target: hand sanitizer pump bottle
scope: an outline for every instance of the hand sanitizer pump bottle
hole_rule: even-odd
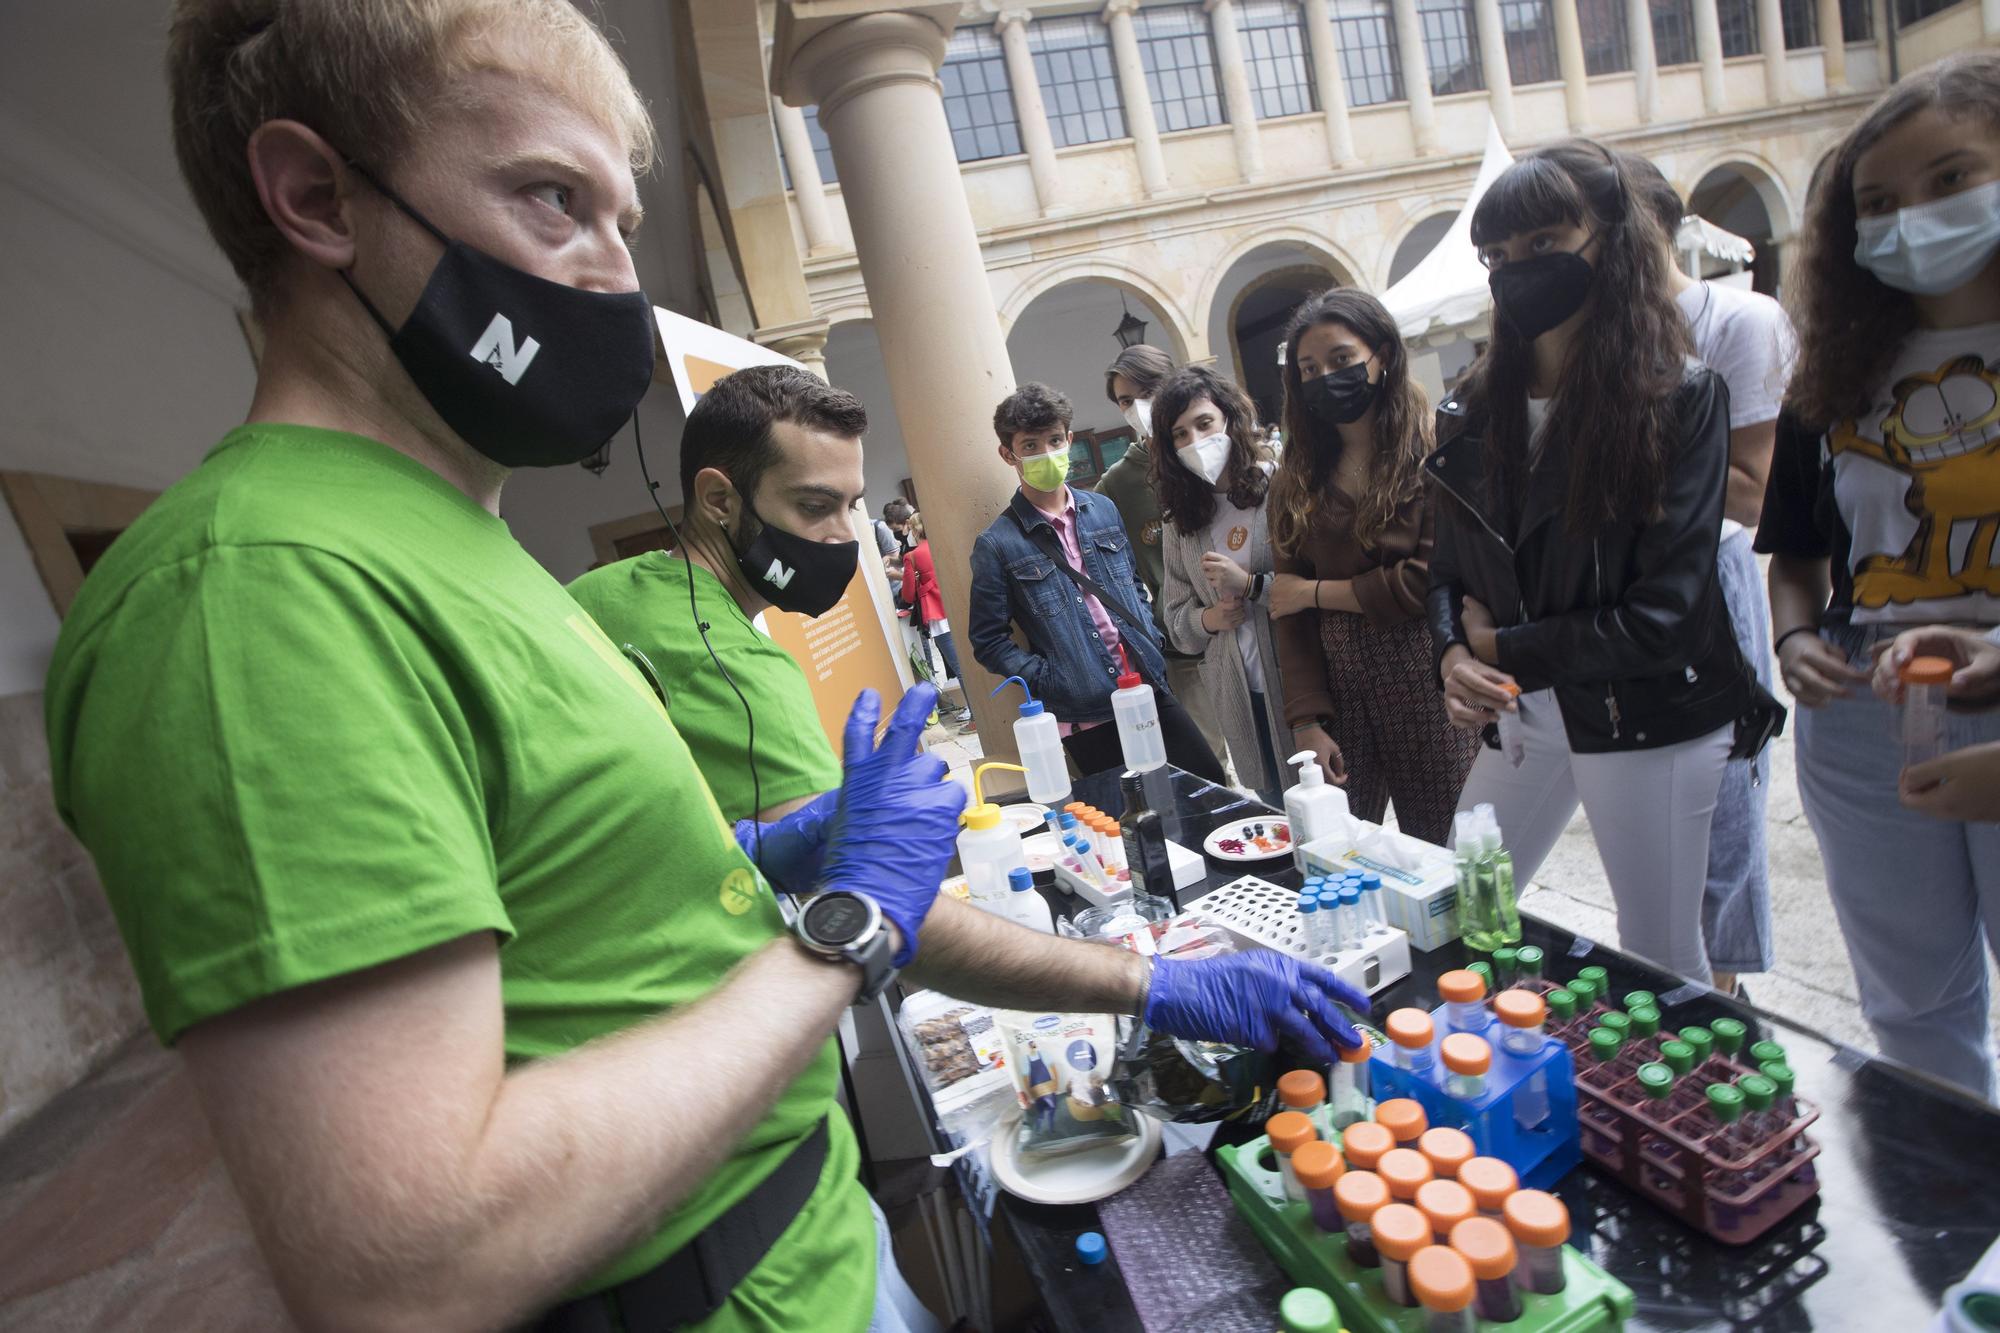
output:
[[[1303,874],[1308,872],[1303,849],[1308,842],[1347,832],[1351,823],[1347,796],[1339,787],[1326,783],[1323,770],[1311,750],[1292,755],[1289,762],[1299,767],[1299,781],[1284,793],[1284,806],[1290,828],[1295,866]]]

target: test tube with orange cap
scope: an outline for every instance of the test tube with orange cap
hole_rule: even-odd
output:
[[[1444,1038],[1440,1045],[1443,1062],[1447,1071],[1446,1091],[1455,1098],[1466,1101],[1475,1101],[1484,1096],[1487,1073],[1491,1065],[1491,1048],[1484,1038],[1465,1032],[1456,1032]]]
[[[1305,1197],[1291,1160],[1292,1155],[1298,1148],[1319,1138],[1317,1127],[1307,1116],[1295,1111],[1283,1111],[1271,1116],[1265,1126],[1270,1144],[1278,1162],[1286,1198],[1292,1202],[1304,1202]]]
[[[1430,1015],[1422,1009],[1407,1007],[1390,1012],[1385,1023],[1386,1034],[1395,1048],[1394,1060],[1397,1067],[1428,1079],[1435,1067],[1434,1028]]]
[[[1427,1159],[1413,1149],[1396,1148],[1382,1154],[1375,1167],[1376,1173],[1382,1177],[1393,1198],[1400,1202],[1412,1203],[1419,1188],[1434,1178],[1434,1171]]]
[[[1393,1098],[1381,1102],[1376,1106],[1375,1121],[1390,1131],[1398,1147],[1412,1149],[1417,1147],[1422,1135],[1429,1128],[1427,1116],[1421,1104],[1411,1098]]]
[[[1498,1322],[1510,1322],[1521,1317],[1522,1303],[1513,1278],[1517,1264],[1516,1243],[1506,1226],[1489,1218],[1476,1217],[1459,1222],[1450,1233],[1450,1246],[1467,1261],[1475,1279],[1475,1310],[1480,1319]]]
[[[1483,1033],[1492,1021],[1484,1003],[1487,990],[1485,979],[1478,973],[1465,968],[1442,973],[1437,982],[1438,993],[1445,1002],[1446,1024],[1449,1030],[1456,1032]]]
[[[1350,1126],[1342,1131],[1342,1145],[1349,1167],[1355,1170],[1374,1172],[1384,1154],[1395,1148],[1395,1141],[1389,1130],[1372,1121],[1363,1121]]]
[[[1408,1284],[1416,1304],[1425,1311],[1424,1333],[1477,1333],[1477,1319],[1473,1308],[1476,1290],[1473,1270],[1465,1257],[1447,1246],[1429,1245],[1410,1258],[1408,1265]]]
[[[1494,1007],[1499,1023],[1498,1033],[1501,1049],[1508,1054],[1522,1059],[1532,1059],[1540,1055],[1547,1040],[1544,1029],[1548,1008],[1541,995],[1517,987],[1504,992],[1495,998]],[[1546,1121],[1550,1108],[1546,1070],[1538,1070],[1517,1084],[1513,1100],[1515,1120],[1524,1129],[1534,1129]]]
[[[1335,1200],[1345,1228],[1348,1258],[1358,1266],[1371,1269],[1380,1265],[1380,1258],[1374,1245],[1371,1223],[1376,1212],[1392,1201],[1386,1185],[1373,1171],[1350,1170],[1341,1176],[1334,1186]]]
[[[1331,1122],[1335,1130],[1344,1130],[1350,1125],[1369,1118],[1372,1104],[1371,1097],[1370,1060],[1374,1049],[1373,1038],[1366,1032],[1357,1030],[1359,1045],[1352,1047],[1337,1047],[1338,1060],[1329,1073],[1331,1085],[1328,1096]]]
[[[1566,1286],[1562,1250],[1570,1234],[1570,1223],[1565,1205],[1559,1198],[1540,1190],[1517,1190],[1508,1197],[1503,1208],[1503,1219],[1518,1247],[1520,1257],[1515,1272],[1515,1282],[1525,1289],[1544,1294],[1560,1293]]]
[[[1485,1156],[1477,1156],[1464,1163],[1459,1170],[1456,1180],[1470,1191],[1482,1215],[1499,1218],[1508,1198],[1519,1189],[1518,1177],[1511,1165],[1501,1159]]]
[[[1346,1170],[1334,1145],[1322,1139],[1303,1144],[1294,1150],[1291,1160],[1292,1171],[1303,1191],[1315,1224],[1322,1232],[1337,1233],[1344,1229],[1333,1191]]]
[[[1461,1130],[1445,1127],[1434,1127],[1422,1133],[1417,1148],[1430,1161],[1438,1179],[1452,1179],[1456,1177],[1459,1167],[1476,1155],[1477,1149],[1472,1139]]]
[[[1417,1253],[1432,1244],[1431,1225],[1419,1210],[1408,1204],[1392,1202],[1377,1208],[1371,1220],[1372,1239],[1379,1258],[1385,1296],[1396,1305],[1410,1307],[1416,1303],[1410,1287],[1408,1265]]]
[[[1897,671],[1903,690],[1901,724],[1905,766],[1926,762],[1942,754],[1945,748],[1946,692],[1956,668],[1948,658],[1918,655],[1906,663]]]
[[[1448,1239],[1457,1224],[1477,1217],[1477,1206],[1469,1192],[1455,1181],[1433,1179],[1419,1187],[1414,1200],[1415,1205],[1431,1223],[1434,1235],[1442,1244]]]
[[[1326,1083],[1317,1072],[1307,1069],[1297,1069],[1280,1076],[1276,1084],[1279,1100],[1285,1109],[1299,1112],[1313,1117],[1325,1104]]]

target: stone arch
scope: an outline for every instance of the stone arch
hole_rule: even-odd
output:
[[[1181,306],[1158,282],[1135,266],[1107,255],[1089,255],[1053,264],[1018,283],[1001,302],[998,310],[1003,338],[1010,335],[1019,319],[1037,299],[1069,283],[1092,282],[1108,285],[1142,301],[1159,314],[1171,346],[1165,349],[1180,363],[1189,358],[1194,329]]]
[[[1338,285],[1356,284],[1365,269],[1354,257],[1319,233],[1298,227],[1281,227],[1244,238],[1218,257],[1202,278],[1192,326],[1206,333],[1212,320],[1215,301],[1223,284],[1238,264],[1253,257],[1261,248],[1277,250],[1289,247],[1304,251],[1320,262]]]
[[[1687,179],[1677,184],[1684,198],[1691,200],[1696,191],[1712,177],[1722,173],[1733,173],[1758,196],[1771,225],[1773,242],[1782,244],[1790,240],[1801,218],[1793,202],[1793,191],[1789,189],[1779,168],[1761,155],[1733,147],[1717,152],[1701,160]]]
[[[1436,219],[1444,218],[1446,229],[1465,207],[1467,200],[1459,196],[1433,195],[1416,200],[1406,208],[1402,224],[1398,228],[1391,243],[1384,245],[1380,256],[1377,291],[1384,291],[1394,284],[1392,274],[1404,245]]]

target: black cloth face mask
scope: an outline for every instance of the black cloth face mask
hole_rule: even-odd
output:
[[[598,451],[631,416],[652,383],[654,335],[650,303],[643,291],[604,294],[553,282],[513,267],[466,244],[452,240],[364,168],[349,162],[363,179],[446,247],[403,327],[394,330],[344,269],[341,276],[388,338],[389,347],[416,387],[446,425],[478,453],[507,468],[548,467],[577,463]]]
[[[1330,373],[1302,381],[1301,388],[1302,400],[1308,413],[1315,421],[1328,425],[1346,425],[1359,420],[1376,401],[1380,385],[1369,381],[1367,363],[1363,360]]]
[[[1595,273],[1590,263],[1576,253],[1556,252],[1504,264],[1490,274],[1489,284],[1498,314],[1518,337],[1530,341],[1557,327],[1581,309],[1589,294]]]
[[[818,543],[785,531],[762,520],[745,501],[745,516],[757,526],[755,538],[739,549],[732,540],[740,572],[757,593],[780,610],[816,617],[825,613],[838,602],[851,581],[858,563],[859,542]]]

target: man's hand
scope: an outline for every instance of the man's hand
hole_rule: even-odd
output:
[[[1201,558],[1202,572],[1219,597],[1225,599],[1241,599],[1248,591],[1252,576],[1234,558],[1218,552],[1208,551]]]
[[[1518,686],[1510,675],[1475,658],[1464,646],[1455,644],[1447,650],[1441,663],[1441,676],[1448,717],[1453,724],[1466,729],[1478,729],[1495,720],[1501,711],[1517,711]]]
[[[1947,699],[1980,707],[2000,703],[2000,645],[1978,631],[1949,627],[1928,627],[1908,631],[1874,646],[1873,691],[1886,702],[1900,705],[1904,695],[1899,670],[1916,656],[1934,656],[1950,660],[1956,668],[1947,689]]]
[[[1953,751],[1928,762],[1910,766],[1902,772],[1899,787],[1903,806],[1945,821],[2000,822],[2000,742],[1990,742]]]
[[[1155,961],[1143,1019],[1156,1031],[1189,1039],[1221,1041],[1275,1053],[1282,1036],[1303,1050],[1311,1064],[1329,1064],[1337,1058],[1337,1047],[1357,1047],[1360,1036],[1337,1006],[1343,1005],[1365,1016],[1370,1010],[1370,1000],[1323,968],[1263,948],[1191,962]]]
[[[1461,620],[1472,655],[1481,662],[1497,667],[1497,625],[1491,613],[1478,599],[1468,596],[1462,600]]]
[[[919,684],[904,695],[879,746],[873,742],[881,701],[874,690],[863,690],[851,711],[844,734],[844,778],[832,828],[828,831],[821,880],[824,889],[843,889],[871,897],[901,936],[894,962],[898,968],[907,966],[917,949],[922,923],[935,899],[952,855],[965,792],[957,783],[945,782],[947,764],[919,749],[925,722],[937,701],[934,687]]]
[[[1347,779],[1343,755],[1337,743],[1323,727],[1316,723],[1293,728],[1293,752],[1310,749],[1330,780],[1337,784],[1344,784]]]
[[[816,888],[828,834],[837,813],[840,795],[838,790],[820,794],[798,809],[776,821],[761,823],[754,819],[738,820],[734,827],[736,841],[774,886],[789,893],[809,893]]]
[[[1793,633],[1784,640],[1777,655],[1780,677],[1799,705],[1810,708],[1821,706],[1835,699],[1849,697],[1855,684],[1866,682],[1869,674],[1849,665],[1846,655],[1824,641],[1815,632]]]
[[[1231,631],[1243,625],[1247,618],[1247,608],[1241,598],[1230,598],[1204,609],[1200,619],[1202,627],[1212,636]]]
[[[1267,596],[1269,615],[1275,619],[1315,609],[1318,582],[1295,574],[1280,573],[1273,576]]]

